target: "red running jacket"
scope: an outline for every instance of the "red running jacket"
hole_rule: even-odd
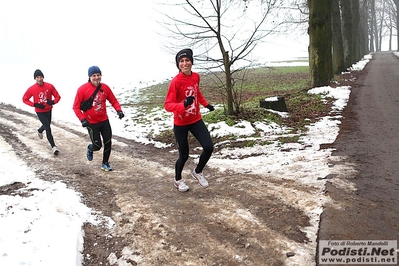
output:
[[[164,105],[166,111],[174,113],[174,124],[178,126],[190,125],[198,121],[202,118],[200,111],[200,104],[205,107],[209,104],[208,103],[199,88],[200,78],[199,74],[194,72],[188,76],[180,72],[172,80],[169,86]],[[194,96],[195,100],[192,105],[191,105],[186,108],[184,106],[184,101],[187,96]]]
[[[44,109],[36,108],[35,106],[35,112],[41,113],[42,112],[49,112],[53,107],[54,106],[50,105],[47,104],[47,100],[53,100],[55,104],[59,102],[61,97],[60,96],[58,92],[52,84],[45,82],[44,81],[43,86],[39,86],[37,83],[28,88],[22,98],[22,101],[29,106],[33,107],[35,103],[39,103],[44,105]],[[33,101],[30,101],[31,97],[33,97]]]
[[[80,121],[84,118],[91,124],[97,124],[106,121],[108,117],[106,109],[106,100],[110,103],[116,111],[120,111],[121,107],[118,101],[111,90],[107,84],[101,83],[101,89],[97,93],[93,101],[93,107],[85,112],[80,109],[80,104],[84,101],[91,97],[94,92],[96,88],[91,82],[87,82],[78,88],[77,93],[74,100],[73,109],[76,115]]]

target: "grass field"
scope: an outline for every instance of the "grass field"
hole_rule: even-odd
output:
[[[246,120],[252,122],[266,119],[285,125],[296,128],[303,128],[303,126],[312,122],[314,118],[319,117],[330,111],[330,106],[323,101],[319,95],[313,95],[306,93],[310,89],[309,70],[308,66],[296,66],[292,67],[268,67],[249,69],[243,81],[238,90],[241,90],[241,110],[240,114],[232,116],[227,115],[223,108],[217,110],[204,116],[204,120],[209,123],[213,123],[226,120],[235,121]],[[217,82],[224,77],[220,74],[217,76],[209,74],[207,75],[201,75],[201,89],[208,102],[214,105],[218,104],[223,105],[225,101],[224,91]],[[161,83],[142,89],[147,96],[145,100],[139,103],[148,107],[157,107],[162,106],[169,83],[170,82]],[[273,96],[283,96],[287,106],[289,117],[283,119],[279,116],[260,107],[260,100]]]
[[[292,67],[270,67],[256,68],[248,70],[238,89],[241,93],[240,114],[230,116],[226,114],[224,91],[221,85],[216,81],[224,79],[222,74],[212,75],[214,74],[201,75],[201,89],[208,102],[219,107],[214,111],[209,113],[203,114],[203,118],[206,123],[217,123],[222,121],[231,126],[242,121],[247,121],[251,123],[259,121],[267,123],[272,122],[276,123],[282,126],[290,128],[291,133],[297,133],[307,129],[304,127],[315,121],[319,117],[327,115],[331,110],[331,102],[316,94],[308,94],[310,88],[309,69],[307,66],[294,66]],[[147,87],[140,90],[141,98],[140,102],[131,103],[132,106],[137,105],[143,111],[149,114],[155,110],[162,109],[169,82],[169,81]],[[283,96],[288,110],[288,115],[284,116],[261,107],[260,106],[260,100],[276,96]],[[166,143],[173,142],[173,134],[172,130],[167,130],[152,138]],[[298,137],[281,140],[284,141],[295,142]],[[215,142],[226,140],[226,136]]]

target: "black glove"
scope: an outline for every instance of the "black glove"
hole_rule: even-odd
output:
[[[210,110],[208,111],[214,111],[215,109],[213,108],[215,107],[209,104],[205,107],[208,109]]]
[[[121,119],[124,117],[124,113],[120,110],[116,112],[118,113],[117,114],[120,120]]]
[[[184,107],[186,108],[194,102],[195,98],[194,96],[190,96],[186,97],[186,98],[184,102]]]
[[[47,99],[47,104],[50,105],[54,105],[54,100],[51,100]]]
[[[38,103],[34,103],[34,107],[41,109],[44,109],[45,106],[42,104]]]
[[[90,125],[90,124],[84,117],[81,121],[82,125],[82,127],[86,127]]]

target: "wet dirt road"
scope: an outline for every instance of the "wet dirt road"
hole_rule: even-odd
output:
[[[399,149],[399,114],[399,59],[391,52],[376,53],[359,76],[355,86],[352,90],[349,102],[346,108],[339,135],[333,145],[336,150],[331,158],[331,163],[335,169],[343,164],[352,166],[354,170],[351,174],[346,173],[332,177],[331,182],[327,182],[325,194],[334,199],[335,205],[326,205],[321,218],[319,240],[399,240]],[[339,179],[344,182],[351,182],[354,186],[339,186],[334,185]],[[334,160],[338,158],[344,159],[342,161]]]

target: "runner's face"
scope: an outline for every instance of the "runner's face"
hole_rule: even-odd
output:
[[[90,81],[93,85],[98,86],[101,82],[101,74],[97,73],[94,74],[90,76]]]
[[[43,85],[44,81],[43,82],[43,77],[41,76],[37,76],[35,79],[37,84],[40,86]]]
[[[179,64],[179,68],[183,74],[187,75],[191,75],[192,62],[189,59],[185,57],[184,57],[180,59]]]

